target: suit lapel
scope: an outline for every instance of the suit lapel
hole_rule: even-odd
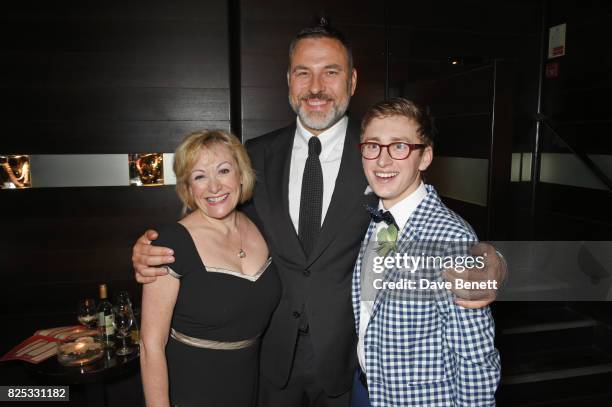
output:
[[[300,242],[294,227],[289,213],[288,190],[291,157],[295,134],[295,123],[279,133],[275,141],[266,153],[264,168],[269,207],[271,219],[267,223],[274,232],[275,236],[282,236],[283,238],[277,240],[280,245],[285,246],[286,252],[292,254],[296,260],[300,258],[305,261],[304,253]]]
[[[353,281],[353,289],[352,296],[355,319],[355,324],[358,332],[359,332],[361,305],[362,283],[361,285],[362,275],[363,263],[368,245],[374,230],[376,229],[376,224],[371,220],[367,230],[362,241],[357,261],[356,262],[352,277]]]
[[[359,135],[359,123],[349,119],[339,171],[336,181],[330,205],[326,214],[324,222],[316,244],[311,254],[308,259],[308,265],[311,265],[323,252],[327,248],[334,238],[342,229],[342,225],[346,218],[352,214],[352,211],[362,209],[354,207],[369,197],[362,197],[367,186],[361,163],[361,158],[358,151]],[[371,201],[378,200],[374,196]],[[355,197],[360,197],[360,199],[355,199]]]

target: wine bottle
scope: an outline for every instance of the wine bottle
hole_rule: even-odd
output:
[[[110,348],[114,347],[114,339],[115,335],[114,328],[114,315],[111,303],[108,301],[107,288],[106,284],[101,284],[99,287],[99,291],[100,301],[97,309],[98,317],[98,327],[101,340],[105,347]]]

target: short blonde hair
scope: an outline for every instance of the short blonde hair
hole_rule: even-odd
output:
[[[183,213],[195,210],[197,206],[194,199],[189,191],[189,177],[192,170],[198,159],[200,152],[204,149],[209,149],[214,146],[221,145],[226,147],[230,152],[237,163],[241,181],[241,194],[239,203],[243,203],[251,199],[255,183],[255,175],[251,165],[251,162],[244,147],[237,137],[223,130],[201,130],[188,135],[176,149],[174,155],[173,169],[177,180],[176,187],[176,191],[183,204]]]
[[[376,118],[379,119],[396,116],[401,116],[413,121],[418,127],[417,134],[420,140],[427,146],[433,147],[437,130],[435,126],[434,119],[430,114],[428,108],[421,106],[410,100],[400,97],[396,97],[388,100],[381,101],[370,107],[363,117],[361,127],[361,135],[362,139],[368,125]]]

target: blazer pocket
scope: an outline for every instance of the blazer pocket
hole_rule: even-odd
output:
[[[451,375],[450,368],[445,361],[450,356],[446,354],[442,337],[437,335],[427,337],[418,339],[417,341],[404,343],[397,347],[386,352],[382,357],[383,370],[387,384],[393,387],[394,385],[401,386],[412,384],[419,384],[437,382],[445,380]]]

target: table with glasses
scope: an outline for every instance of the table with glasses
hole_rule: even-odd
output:
[[[135,375],[139,370],[139,353],[137,321],[129,297],[126,292],[121,292],[115,298],[113,309],[113,325],[116,335],[113,347],[103,347],[101,356],[96,354],[95,360],[85,363],[81,363],[77,360],[73,367],[60,362],[59,357],[52,357],[37,364],[26,364],[28,372],[42,385],[80,385],[85,391],[86,405],[91,406],[106,406],[106,397],[105,384]],[[89,328],[95,328],[97,318],[93,318],[96,313],[95,301],[89,298],[79,301],[77,318],[81,323]],[[78,338],[73,344],[79,342]],[[58,345],[60,350],[63,345]]]
[[[106,406],[105,383],[128,377],[139,372],[139,352],[135,351],[125,356],[119,356],[112,350],[105,350],[102,358],[95,362],[87,365],[71,367],[61,365],[55,357],[35,365],[27,364],[27,368],[31,374],[35,376],[40,383],[46,385],[83,385],[88,406]]]

